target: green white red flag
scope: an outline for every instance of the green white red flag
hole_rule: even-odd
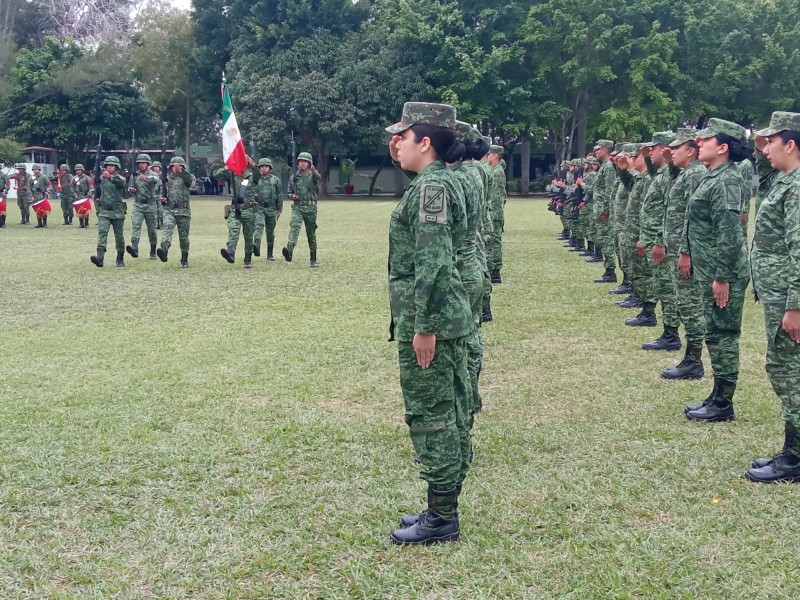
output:
[[[223,76],[221,87],[222,101],[222,138],[223,156],[226,167],[232,172],[237,175],[243,174],[247,166],[246,154],[236,118],[233,109],[231,100],[226,85],[226,80]]]

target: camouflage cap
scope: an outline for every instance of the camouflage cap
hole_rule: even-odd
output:
[[[791,131],[800,132],[800,113],[777,111],[772,113],[769,125],[768,127],[755,132],[758,136],[768,137],[784,131]]]
[[[600,165],[599,160],[594,157],[588,157],[584,160],[587,164],[596,165]]]
[[[456,109],[450,105],[433,103],[415,102],[408,102],[404,104],[401,119],[399,122],[384,129],[391,134],[399,134],[416,124],[421,124],[448,128],[453,129],[456,127]]]
[[[491,144],[489,150],[490,153],[494,153],[502,155],[504,154],[504,150],[503,146]]]
[[[68,164],[65,163],[60,165],[59,170],[64,170],[69,171],[69,167]]]
[[[138,163],[143,162],[147,163],[152,164],[151,158],[150,158],[149,154],[144,153],[140,154],[136,157],[136,162]]]
[[[616,142],[614,146],[613,150],[611,153],[612,157],[617,155],[621,152],[623,147],[625,144],[625,142]]]
[[[25,164],[23,163],[18,163],[16,166],[17,169],[21,169],[26,170],[27,168]]]
[[[690,141],[694,140],[697,134],[697,130],[693,128],[679,128],[676,135],[675,139],[668,145],[673,148],[678,147]]]
[[[638,155],[643,144],[639,143],[626,143],[622,149],[621,154],[627,157],[632,158]]]
[[[593,149],[596,150],[602,148],[614,149],[614,142],[610,140],[602,139],[601,139],[596,142],[596,144]]]
[[[74,170],[85,170],[84,166],[81,164],[79,163],[75,165]]]
[[[651,142],[643,143],[642,146],[651,147],[666,145],[668,145],[674,140],[676,136],[674,132],[668,131],[663,131],[659,132],[655,132],[652,137]]]
[[[704,129],[698,132],[696,136],[702,139],[708,139],[720,134],[724,134],[732,137],[738,139],[745,137],[746,132],[744,127],[735,123],[721,119],[711,118]]]
[[[261,159],[260,159],[257,166],[259,167],[264,166],[268,166],[272,168],[274,166],[273,165],[272,161],[268,158],[263,158]]]
[[[154,167],[158,167],[160,168],[162,167],[162,163],[159,161],[153,161],[152,165],[150,166]]]
[[[481,138],[480,133],[471,125],[467,123],[460,121],[456,121],[456,125],[455,128],[457,136],[460,140],[476,140]]]
[[[41,170],[41,166],[37,164],[35,164],[32,166],[32,170]]]
[[[310,152],[301,152],[297,157],[297,161],[303,160],[313,164],[313,158]]]

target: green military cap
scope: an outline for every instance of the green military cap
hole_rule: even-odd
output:
[[[297,161],[304,160],[312,164],[313,164],[313,159],[312,155],[308,152],[301,152],[297,157]]]
[[[756,132],[756,135],[767,137],[777,134],[783,131],[791,131],[800,132],[800,113],[777,111],[772,113],[769,126]]]
[[[113,165],[115,166],[120,167],[120,163],[119,159],[115,156],[108,156],[105,160],[103,164],[106,165]]]
[[[450,105],[434,103],[418,102],[408,102],[404,104],[401,119],[399,122],[384,129],[391,134],[399,134],[416,124],[428,125],[454,129],[456,125],[456,109]]]
[[[614,147],[611,153],[611,156],[616,156],[621,152],[625,142],[619,142],[615,143]]]
[[[501,145],[497,145],[493,144],[491,146],[490,144],[489,152],[492,153],[500,154],[504,154],[504,149]]]
[[[715,118],[711,118],[704,129],[698,132],[696,136],[702,139],[706,139],[714,137],[717,135],[722,134],[738,139],[745,137],[746,132],[744,127],[730,121]]]
[[[693,128],[679,128],[675,139],[668,145],[674,148],[682,145],[690,141],[694,140],[697,134],[697,130]]]
[[[161,168],[162,166],[161,162],[159,161],[154,161],[151,166],[153,167],[157,167]]]
[[[268,166],[272,169],[273,165],[272,161],[268,158],[263,158],[261,159],[260,159],[257,166],[259,167],[264,166]]]
[[[75,165],[74,170],[85,170],[84,166],[81,164],[79,163]]]
[[[480,139],[480,133],[471,125],[467,123],[460,121],[456,121],[456,125],[455,128],[458,138],[462,140],[471,140]]]
[[[37,164],[35,164],[32,166],[32,170],[41,170],[41,166]]]
[[[17,169],[21,169],[26,170],[27,168],[25,164],[23,163],[18,163],[16,166]]]
[[[654,132],[651,142],[644,143],[641,145],[648,147],[653,147],[661,145],[669,145],[675,138],[675,133],[668,131],[663,131],[659,132]]]
[[[169,164],[172,165],[176,164],[184,166],[186,165],[184,158],[179,156],[176,156],[171,159]]]
[[[634,157],[638,155],[643,144],[639,143],[628,143],[623,146],[621,153],[623,155],[630,158]]]
[[[614,142],[610,140],[602,139],[601,139],[597,141],[595,147],[594,145],[594,150],[596,150],[600,148],[606,148],[613,149],[614,147]]]
[[[59,170],[65,170],[69,171],[69,167],[68,164],[61,164],[59,168]]]
[[[588,164],[595,165],[599,165],[599,160],[594,157],[587,157],[584,161]]]
[[[143,154],[139,154],[136,158],[136,163],[144,162],[150,164],[152,163],[150,156],[148,154],[142,153]]]

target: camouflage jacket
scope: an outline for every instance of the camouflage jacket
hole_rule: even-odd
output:
[[[583,190],[584,192],[582,201],[588,203],[592,203],[599,175],[600,172],[592,171],[587,173],[583,177]]]
[[[32,196],[32,201],[36,202],[44,198],[48,197],[49,191],[49,180],[44,174],[40,174],[38,177],[32,176],[30,180],[30,189]]]
[[[771,165],[762,152],[757,152],[756,159],[756,167],[759,182],[756,197],[755,213],[757,214],[761,203],[764,199],[771,188],[775,180],[780,172]]]
[[[84,174],[79,177],[77,175],[73,177],[74,187],[77,198],[84,198],[88,196],[90,192],[91,182],[90,178],[85,174]]]
[[[10,180],[4,172],[0,171],[0,197],[5,198],[10,188]]]
[[[165,209],[177,216],[191,216],[190,203],[190,189],[195,177],[185,171],[177,174],[170,171],[167,178],[167,190],[168,200]]]
[[[780,305],[785,310],[800,310],[800,167],[790,173],[779,173],[775,179],[772,186],[760,206],[755,223],[755,233],[750,254],[754,287],[761,302]]]
[[[56,172],[53,177],[52,182],[52,189],[55,194],[59,194],[58,186],[60,182],[61,188],[60,193],[62,198],[70,200],[74,200],[76,194],[75,187],[74,177],[68,173],[63,175],[58,172]]]
[[[236,197],[236,202],[242,209],[255,209],[258,204],[258,187],[253,182],[253,171],[249,167],[240,175],[236,175],[226,167],[224,167],[214,172],[214,178],[230,182],[235,189]]]
[[[747,158],[738,163],[738,168],[746,189],[745,212],[749,212],[753,186],[752,183],[755,171],[753,163]]]
[[[404,342],[412,341],[415,333],[433,334],[442,339],[452,339],[470,334],[474,327],[469,301],[456,266],[456,253],[463,243],[467,230],[467,218],[465,202],[459,182],[443,161],[435,161],[426,167],[411,183],[392,214],[389,229],[388,283],[391,313],[397,340]]]
[[[474,177],[479,184],[480,210],[477,235],[476,240],[476,251],[482,270],[486,272],[486,258],[485,241],[488,233],[492,231],[493,226],[491,220],[491,216],[488,205],[488,173],[483,167],[484,163],[473,160],[464,163],[467,170],[472,172]]]
[[[655,174],[648,168],[652,180],[646,195],[643,199],[641,209],[639,241],[649,250],[655,245],[664,246],[663,236],[667,198],[671,181],[669,171],[666,165],[655,170]]]
[[[7,185],[10,190],[10,181],[15,179],[18,198],[22,197],[23,198],[27,197],[30,193],[30,188],[32,180],[32,176],[26,172],[20,173],[18,172],[11,175],[7,184]]]
[[[647,172],[641,173],[634,171],[624,171],[620,173],[620,178],[628,193],[628,201],[625,211],[625,225],[623,234],[626,239],[626,244],[634,244],[639,241],[641,217],[641,206],[651,182],[652,178]]]
[[[109,178],[100,178],[100,199],[95,202],[98,217],[105,217],[111,219],[125,219],[125,207],[123,199],[123,195],[126,185],[126,180],[117,171]]]
[[[157,208],[157,203],[160,196],[160,185],[161,183],[159,175],[155,172],[148,168],[144,173],[138,172],[131,176],[130,181],[130,186],[134,188],[133,195],[135,203],[141,208],[147,207],[153,209]],[[140,175],[145,177],[144,181],[139,179]]]
[[[688,241],[686,236],[688,207],[689,202],[706,170],[701,161],[695,161],[679,172],[675,178],[668,194],[665,214],[663,238],[668,253],[688,253]]]
[[[740,217],[744,204],[743,181],[735,163],[728,161],[719,167],[705,172],[689,203],[687,229],[687,243],[692,259],[694,274],[700,282],[710,282],[714,280],[724,283],[738,280],[748,277],[748,256],[740,222]]]
[[[493,222],[504,222],[504,210],[506,179],[505,172],[499,164],[488,169],[489,177],[488,199],[490,206],[491,214]]]
[[[277,176],[273,174],[263,177],[258,169],[253,172],[252,184],[257,192],[257,197],[260,209],[263,209],[268,216],[275,216],[283,211],[283,198],[281,181]]]
[[[482,184],[476,173],[465,166],[463,162],[456,162],[450,168],[455,175],[462,188],[466,214],[466,232],[463,242],[456,250],[456,267],[463,282],[474,282],[481,281],[483,276],[483,270],[480,265],[477,254],[477,244],[482,208]]]
[[[313,171],[309,169],[305,174],[298,171],[298,172],[290,177],[289,188],[289,194],[295,194],[299,196],[299,200],[295,201],[301,203],[311,203],[316,204],[318,197],[318,192],[317,187],[322,178],[317,170]]]
[[[609,215],[611,211],[612,197],[616,178],[614,168],[610,161],[606,160],[601,165],[593,192],[593,201],[595,204],[595,211],[599,214],[608,213]]]
[[[614,231],[618,234],[622,233],[624,230],[626,218],[626,211],[629,198],[629,190],[623,185],[621,180],[618,177],[611,217]]]

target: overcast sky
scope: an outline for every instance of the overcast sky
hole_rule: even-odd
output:
[[[178,8],[183,9],[189,9],[191,5],[191,0],[167,0],[168,3]]]

